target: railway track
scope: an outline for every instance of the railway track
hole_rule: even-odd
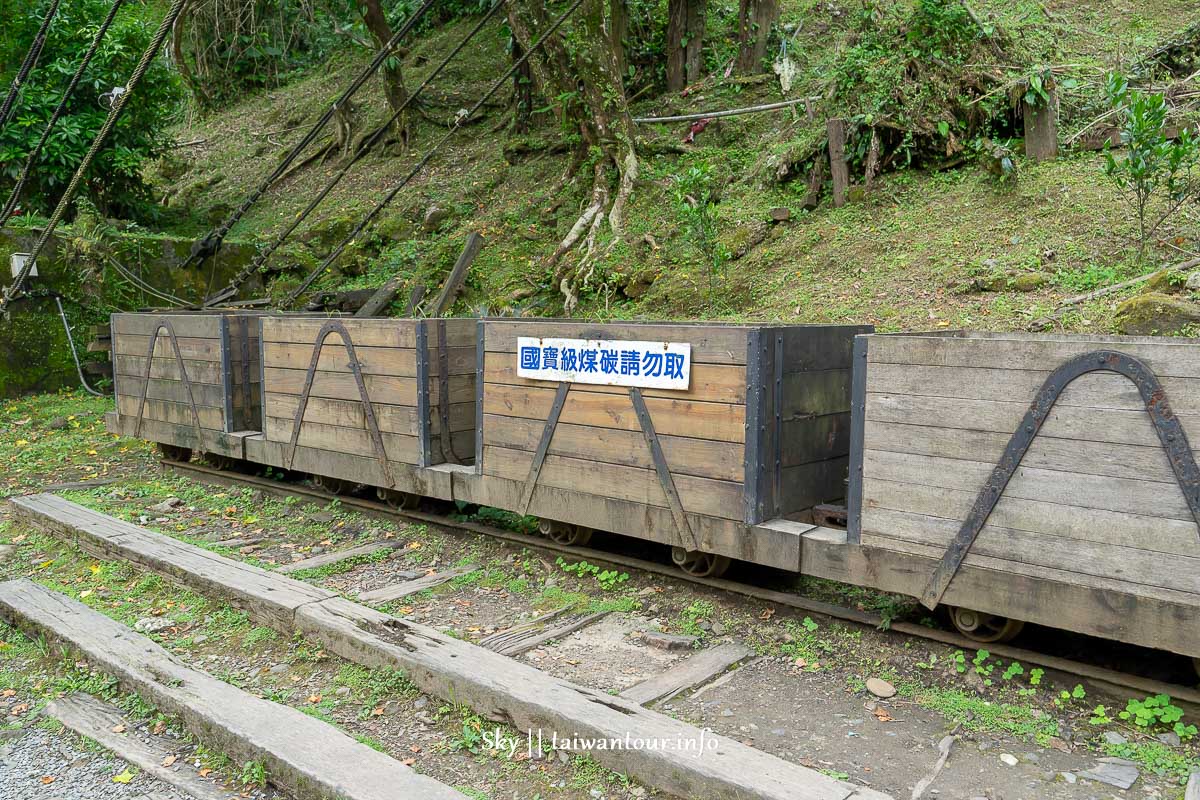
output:
[[[522,547],[665,577],[726,592],[759,601],[874,628],[884,628],[885,620],[878,614],[806,597],[795,593],[762,587],[727,579],[695,577],[663,563],[586,546],[563,545],[546,538],[529,535],[429,512],[396,509],[382,502],[345,494],[337,495],[310,487],[215,468],[197,463],[163,460],[161,465],[179,474],[207,483],[232,487],[251,487],[278,497],[294,497],[325,503],[336,499],[344,506],[375,516],[428,524],[460,534],[485,536]],[[1075,678],[1100,690],[1123,695],[1130,693],[1147,695],[1166,694],[1191,714],[1200,714],[1200,690],[1123,671],[1001,643],[982,644],[957,633],[907,622],[892,622],[887,629],[897,633],[968,650],[986,649],[994,656],[1036,666]]]

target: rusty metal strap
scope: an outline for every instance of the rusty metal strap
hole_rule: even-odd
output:
[[[169,318],[163,317],[158,319],[148,347],[145,373],[142,380],[138,409],[133,434],[135,438],[139,437],[152,369],[155,348],[160,332],[165,330],[172,345],[174,354],[179,370],[180,380],[186,391],[193,417],[196,434],[196,449],[203,449],[202,427],[190,379],[181,352],[177,337]]]
[[[644,436],[650,450],[659,481],[667,498],[669,507],[675,523],[677,536],[681,546],[690,551],[699,551],[699,545],[684,511],[674,481],[640,389],[631,386],[629,393]]]
[[[361,367],[350,335],[344,324],[338,320],[330,320],[321,327],[316,338],[296,412],[284,464],[285,469],[291,469],[305,412],[318,366],[325,339],[334,332],[339,335],[349,360],[348,365],[355,380],[364,412],[367,428],[372,440],[377,459],[389,488],[394,486],[388,459],[371,401],[365,385]]]
[[[523,516],[527,514],[537,482],[562,411],[571,383],[561,382],[558,386],[554,400],[543,430],[542,435],[530,466],[517,512]]]
[[[246,315],[240,315],[236,318],[240,323],[241,378],[242,409],[238,415],[240,427],[245,428],[250,428],[250,411],[252,403],[251,378],[250,321]],[[260,343],[260,359],[261,357],[261,341]]]
[[[1169,405],[1165,392],[1157,378],[1145,363],[1124,353],[1110,350],[1099,350],[1075,357],[1058,367],[1043,384],[1018,428],[1013,434],[1000,460],[978,495],[969,514],[932,575],[921,599],[922,604],[932,609],[939,603],[1027,451],[1063,390],[1078,377],[1092,372],[1105,371],[1125,376],[1136,386],[1195,521],[1200,525],[1200,474],[1185,432]]]
[[[436,328],[438,336],[438,369],[439,389],[438,408],[440,425],[439,438],[439,444],[443,461],[458,464],[462,463],[454,448],[452,434],[450,427],[449,370],[449,362],[446,341],[446,323],[444,319],[438,319]]]

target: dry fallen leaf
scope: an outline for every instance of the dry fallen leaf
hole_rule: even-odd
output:
[[[11,716],[19,716],[23,714],[29,710],[29,705],[25,703],[14,706],[10,711]]]
[[[118,724],[111,729],[113,733],[121,733],[125,732],[126,728],[125,724]]]
[[[44,776],[40,779],[42,784],[47,785],[52,783],[57,779],[53,776]]]
[[[313,704],[320,703],[322,698],[320,694],[313,694],[308,697],[308,702]]]
[[[382,705],[373,709],[371,713],[374,716],[381,716],[385,713],[385,709]]]
[[[409,749],[412,753],[417,753],[421,752],[421,747],[418,745],[411,745]]]
[[[876,707],[872,713],[881,722],[889,722],[894,720],[886,708],[880,707]]]
[[[172,754],[165,757],[162,762],[162,767],[169,767],[173,765],[176,761],[177,757],[173,754]]]
[[[112,778],[113,783],[127,784],[131,782],[134,776],[129,770],[126,770]]]
[[[775,608],[765,608],[760,614],[760,619],[764,620],[768,620],[775,615]]]
[[[209,768],[203,768],[198,771],[199,777],[203,778],[208,776],[213,771]]]
[[[417,760],[413,758],[405,758],[401,763],[406,766],[412,766]]]
[[[16,690],[9,688],[11,689],[6,689],[0,692],[0,697],[8,698],[13,696],[16,694]]]

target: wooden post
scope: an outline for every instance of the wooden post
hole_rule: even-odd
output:
[[[413,317],[416,313],[416,311],[427,290],[425,284],[416,284],[411,290],[408,302],[406,306],[405,317]]]
[[[830,166],[833,185],[833,200],[835,208],[845,206],[849,185],[849,171],[845,156],[846,134],[845,120],[840,119],[829,119],[827,123],[827,129]]]
[[[391,303],[397,295],[403,282],[403,275],[397,274],[391,278],[371,295],[367,302],[356,311],[354,317],[370,317],[379,316]]]
[[[463,250],[443,285],[442,289],[429,312],[429,316],[438,317],[447,311],[461,289],[471,264],[486,240],[478,233],[473,231],[469,235]]]
[[[1036,162],[1051,161],[1057,157],[1058,148],[1057,135],[1057,102],[1056,93],[1052,81],[1047,80],[1045,87],[1049,96],[1049,101],[1045,105],[1034,106],[1022,100],[1024,123],[1025,149],[1027,157]]]

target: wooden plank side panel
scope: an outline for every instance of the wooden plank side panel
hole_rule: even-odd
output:
[[[220,338],[211,339],[177,336],[180,353],[183,359],[221,363],[222,359]],[[150,336],[119,334],[113,344],[114,354],[146,357],[150,343]],[[175,360],[175,352],[170,337],[161,334],[155,342],[154,357]]]
[[[685,436],[741,443],[745,436],[745,406],[717,403],[706,403],[648,397],[645,401],[656,431],[660,435]],[[629,397],[590,392],[577,392],[573,389],[568,394],[560,419],[562,423],[636,431],[642,430]],[[556,392],[551,388],[535,389],[488,383],[484,388],[484,413],[530,419],[547,420]]]
[[[873,326],[851,325],[801,325],[797,326],[784,326],[777,329],[783,340],[783,356],[786,373],[848,369],[851,364],[851,352],[855,335],[872,333]]]
[[[665,508],[669,507],[668,500],[655,470],[608,464],[548,454],[539,475],[538,484]],[[683,508],[690,513],[734,520],[741,519],[741,484],[683,475],[674,475],[674,483]],[[525,483],[534,453],[485,445],[483,462],[485,475],[492,475]]]
[[[166,379],[151,378],[146,393],[147,398],[163,400],[183,404],[190,407],[189,391],[181,381]],[[222,409],[226,407],[226,393],[223,387],[211,384],[191,383],[191,396],[198,406],[206,406]],[[119,394],[135,397],[139,397],[144,381],[136,377],[126,376],[120,381]],[[229,395],[229,401],[235,409],[241,409],[246,397],[239,388]],[[258,387],[256,383],[249,389],[250,401],[253,405],[259,403]]]
[[[393,348],[373,346],[356,346],[355,353],[363,374],[410,377],[417,377],[417,357],[415,348]],[[307,370],[311,362],[313,347],[312,343],[290,343],[268,342],[263,352],[264,366],[303,370]],[[318,370],[334,372],[350,372],[348,353],[338,336],[330,336],[322,347],[318,365]],[[453,347],[448,349],[448,374],[473,374],[475,366],[475,349],[468,347]],[[435,346],[430,354],[429,374],[437,376],[440,364]]]
[[[224,374],[220,361],[194,360],[184,358],[184,365],[189,381],[194,384],[206,384],[223,386]],[[114,370],[117,375],[140,378],[146,374],[147,360],[144,353],[140,356],[116,355],[114,359]],[[168,380],[181,380],[181,374],[177,362],[172,353],[171,357],[156,357],[151,360],[151,376]]]
[[[154,332],[160,320],[167,319],[178,337],[219,339],[222,314],[165,314],[143,313],[116,313],[111,315],[112,331],[121,339],[124,335],[149,336]]]
[[[162,400],[146,399],[142,413],[143,421],[154,420],[187,427],[195,428],[195,421],[191,406],[186,403],[179,403]],[[217,431],[224,431],[224,408],[215,408],[208,406],[196,406],[201,428]],[[131,422],[136,420],[139,408],[139,396],[118,395],[116,404],[118,411],[123,417],[128,416]]]
[[[847,412],[850,408],[851,371],[847,369],[784,373],[783,378],[783,397],[782,414],[785,419],[795,419]]]
[[[653,470],[654,463],[642,432],[569,424],[560,421],[550,442],[549,454]],[[690,475],[740,483],[743,477],[744,445],[737,443],[660,435],[664,456],[673,474]],[[544,421],[494,415],[484,416],[484,445],[535,452],[544,430]]]
[[[417,406],[417,378],[374,375],[363,375],[363,381],[372,402],[407,406]],[[315,375],[309,396],[358,401],[362,398],[353,375],[348,372],[328,372],[319,370]],[[264,387],[267,392],[272,393],[299,395],[303,390],[306,377],[306,370],[274,368],[264,368]],[[451,375],[448,380],[450,403],[465,403],[474,401],[474,375]],[[437,381],[432,381],[429,389],[431,405],[438,402],[439,389]]]
[[[689,325],[666,323],[590,323],[544,320],[530,321],[484,320],[487,351],[515,353],[518,336],[561,338],[685,342],[691,344],[693,364],[745,364],[748,327],[705,324]]]
[[[376,452],[372,437],[366,430],[341,427],[306,421],[301,426],[298,444],[311,449],[325,450],[375,458]],[[419,440],[415,437],[391,433],[380,433],[388,460],[408,464],[418,464],[420,460]],[[267,417],[264,434],[269,442],[290,443],[294,423],[292,419]],[[464,454],[472,451],[474,441],[472,433],[468,431],[451,434],[455,451]]]
[[[310,397],[305,410],[304,421],[333,425],[348,428],[366,430],[366,416],[361,402],[357,400],[344,400]],[[377,423],[381,431],[412,436],[418,436],[417,411],[415,407],[373,403],[372,408]],[[269,416],[293,421],[299,405],[299,397],[295,395],[267,393],[267,412]],[[451,431],[471,431],[474,427],[474,403],[457,403],[450,406]],[[440,418],[435,415],[431,423],[434,434],[440,432]]]
[[[340,318],[353,340],[355,347],[416,348],[416,330],[419,320],[403,319],[362,319]],[[262,335],[265,342],[296,343],[313,345],[320,330],[329,319],[322,318],[264,317],[262,321]],[[475,335],[475,319],[446,319],[447,346],[454,348],[473,346]],[[431,320],[428,324],[428,339],[431,347],[440,345],[437,333],[437,325]],[[341,338],[336,334],[332,334],[326,341],[330,343],[338,342]]]

